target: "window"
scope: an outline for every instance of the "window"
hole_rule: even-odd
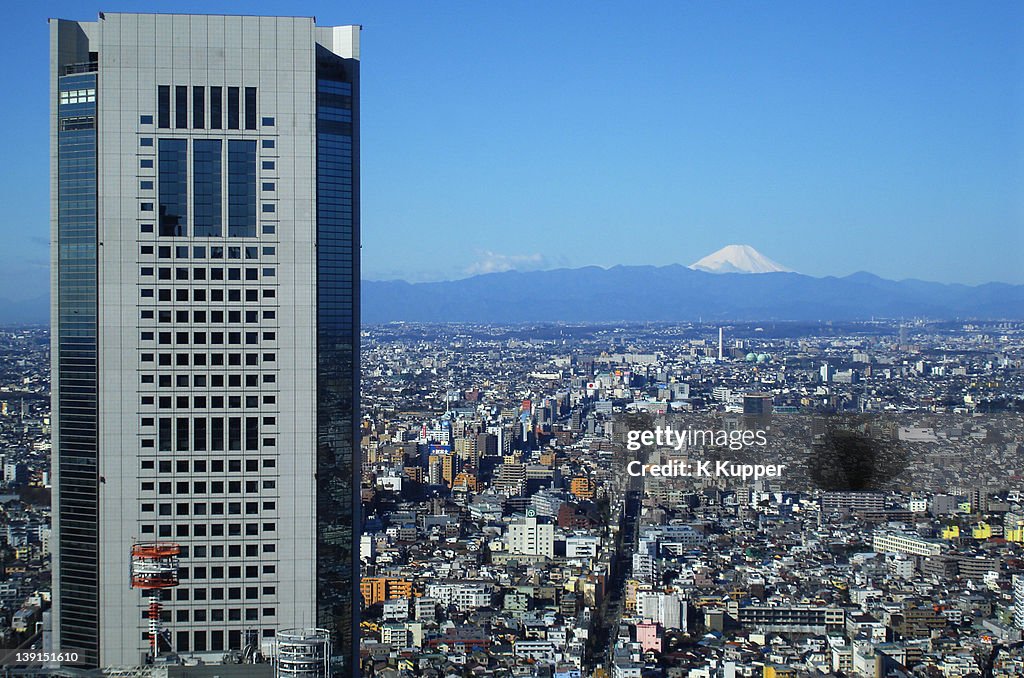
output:
[[[256,237],[256,146],[254,140],[229,140],[228,145],[228,236],[233,237]]]
[[[140,146],[145,147],[153,147],[153,137],[140,137]]]
[[[275,170],[275,161],[262,161],[262,170]]]
[[[257,128],[256,122],[257,120],[257,91],[255,87],[246,87],[244,91],[245,101],[245,129],[249,130],[253,130]]]
[[[186,181],[187,141],[183,139],[160,139],[158,149],[159,167],[158,171],[159,211],[159,236],[187,236],[187,185]]]
[[[150,158],[140,159],[140,168],[153,168],[154,164],[153,159]]]
[[[158,447],[159,451],[171,451],[171,429],[172,423],[170,418],[159,418],[158,435]]]
[[[170,87],[167,85],[160,85],[158,88],[158,127],[163,128],[170,128]]]
[[[153,124],[153,115],[140,115],[140,124],[145,125],[149,125]]]
[[[239,101],[240,92],[238,87],[228,87],[227,118],[228,118],[227,129],[239,129],[240,113],[240,99]]]
[[[197,452],[206,452],[206,419],[202,418],[197,418],[193,425],[193,434],[194,438],[193,443],[193,449]]]
[[[211,86],[210,89],[210,123],[209,127],[212,129],[218,129],[222,128],[222,121],[223,117],[222,108],[222,87]]]
[[[241,450],[242,438],[242,421],[240,417],[232,417],[228,419],[228,449],[232,451],[237,451]]]
[[[220,237],[222,233],[221,215],[222,211],[222,151],[220,139],[196,139],[193,143],[193,185],[194,205],[193,209],[194,233],[195,237]]]
[[[262,125],[265,126],[274,126],[275,124],[275,119],[272,117],[263,117],[262,120]]]
[[[177,418],[176,425],[176,449],[180,451],[189,451],[189,434],[190,422],[188,418],[182,418]]]
[[[267,191],[275,191],[275,183],[273,182],[263,182],[262,185],[262,190]]]
[[[254,451],[259,449],[259,432],[258,428],[259,422],[258,418],[254,417],[247,417],[245,420],[246,432],[245,449],[248,451]]]
[[[205,88],[202,86],[193,86],[193,127],[199,129],[203,129],[205,125]]]
[[[271,149],[275,148],[275,140],[271,139],[265,139],[261,141],[261,147],[265,149]]]
[[[140,183],[140,190],[151,190],[154,186],[154,182],[151,180],[141,180]]]
[[[59,103],[62,105],[71,104],[88,103],[95,102],[95,88],[88,88],[86,89],[81,89],[61,91],[59,97]]]
[[[181,129],[188,128],[188,95],[186,86],[176,86],[175,91],[175,127]]]

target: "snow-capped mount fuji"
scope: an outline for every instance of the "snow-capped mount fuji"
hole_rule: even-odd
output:
[[[689,268],[710,273],[759,273],[792,272],[792,270],[765,256],[749,245],[734,245],[726,246],[690,265]]]

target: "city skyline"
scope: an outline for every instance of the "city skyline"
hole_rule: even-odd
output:
[[[365,279],[435,280],[505,269],[689,263],[731,242],[744,242],[808,275],[844,275],[863,269],[889,279],[914,278],[944,282],[1024,282],[1018,254],[1024,206],[1015,187],[1022,184],[1020,7],[994,4],[983,13],[965,5],[939,4],[926,11],[877,5],[823,8],[799,3],[769,8],[659,4],[630,17],[611,5],[578,16],[567,6],[526,5],[498,10],[464,4],[379,6],[354,4],[339,18],[367,26],[366,45],[380,57],[366,99],[375,120],[365,131],[364,210],[373,225],[363,249]],[[45,171],[42,130],[33,121],[45,103],[45,91],[28,75],[9,73],[9,89],[26,92],[1,114],[8,127],[26,131],[10,141],[12,154],[25,159],[21,170],[3,185],[12,211],[3,226],[8,247],[3,256],[0,297],[25,300],[46,294]],[[39,31],[9,29],[5,48],[30,55],[45,50],[44,16],[83,16],[81,7],[51,2],[41,7],[16,7],[9,27],[39,25]],[[236,12],[231,5],[181,3],[175,11]],[[341,10],[313,3],[303,10],[329,21]],[[284,6],[263,1],[245,9],[254,13],[279,13]]]

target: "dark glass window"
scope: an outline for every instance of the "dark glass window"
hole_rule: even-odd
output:
[[[202,129],[205,127],[205,88],[202,86],[193,86],[193,128]]]
[[[212,129],[218,129],[222,128],[222,121],[223,117],[222,108],[222,87],[210,86],[210,122],[209,127]]]
[[[256,142],[252,140],[229,140],[228,145],[228,235],[232,237],[256,237],[256,212],[257,190],[256,165]]]
[[[140,124],[153,124],[153,115],[140,115]]]
[[[175,91],[175,126],[180,129],[188,127],[188,98],[186,86],[176,86]]]
[[[355,609],[349,593],[358,581],[358,569],[346,554],[357,537],[352,531],[359,490],[358,441],[353,423],[358,387],[358,319],[353,305],[359,294],[354,274],[358,255],[358,213],[355,208],[353,178],[356,173],[352,82],[345,82],[353,75],[346,63],[318,49],[316,115],[316,182],[317,260],[317,378],[318,390],[317,419],[319,448],[327,453],[318,458],[317,476],[328,488],[325,492],[331,503],[318,505],[318,557],[323,554],[318,567],[318,599],[334,598],[323,610],[334,614],[332,629],[339,634],[339,647],[350,647],[359,641],[353,637],[351,610]],[[322,539],[333,530],[338,539]]]
[[[250,451],[259,450],[258,418],[254,417],[247,417],[245,420],[245,426],[246,430],[245,437],[245,450]]]
[[[158,449],[161,451],[171,451],[172,443],[171,439],[172,421],[170,418],[160,418],[158,424]]]
[[[228,120],[227,129],[239,129],[240,113],[240,91],[238,87],[228,87],[228,93],[227,114]]]
[[[159,234],[163,236],[187,236],[187,183],[186,179],[187,157],[187,141],[183,139],[160,139],[158,147]]]
[[[179,417],[176,422],[176,449],[179,451],[189,451],[189,418]]]
[[[262,120],[262,125],[265,126],[274,126],[275,124],[275,119],[272,117],[263,117]]]
[[[228,449],[234,451],[241,450],[242,436],[242,422],[240,417],[232,417],[228,419]]]
[[[210,427],[211,440],[210,449],[216,451],[220,451],[224,450],[224,421],[222,417],[211,418]]]
[[[53,467],[61,482],[54,489],[55,514],[62,516],[61,530],[53,535],[61,552],[60,562],[54,564],[53,578],[64,594],[56,602],[61,624],[53,628],[64,647],[74,647],[87,665],[99,663],[98,637],[99,543],[98,499],[97,378],[97,160],[96,105],[94,93],[71,106],[59,106],[57,132],[57,225],[60,256],[56,294],[59,317],[54,327],[57,371],[54,375],[55,414],[60,417],[60,427],[54,433]],[[91,72],[58,77],[61,98],[83,90],[95,92],[97,73]]]
[[[158,127],[163,128],[170,128],[170,87],[166,85],[158,86]]]
[[[196,139],[193,145],[193,232],[196,237],[218,237],[222,235],[222,144],[220,139]]]
[[[257,90],[253,87],[246,87],[244,92],[245,98],[245,129],[249,130],[253,130],[257,128]]]

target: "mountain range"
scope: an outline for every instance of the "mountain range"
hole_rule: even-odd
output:
[[[661,266],[624,266],[492,273],[459,280],[413,284],[402,281],[362,281],[362,321],[368,324],[395,321],[426,322],[476,322],[485,323],[555,321],[580,322],[707,321],[806,321],[914,317],[937,319],[1024,319],[1024,285],[994,283],[972,286],[911,280],[891,281],[863,271],[844,277],[814,277],[792,272],[748,273],[713,273],[680,265]]]
[[[940,320],[965,319],[1024,319],[1024,285],[991,283],[975,286],[908,280],[892,281],[862,271],[845,277],[814,277],[793,272],[747,245],[729,245],[691,265],[590,267],[526,272],[506,271],[441,282],[362,281],[362,322],[370,324],[394,321],[507,323],[516,322],[772,321],[860,320],[875,317],[922,317]],[[46,324],[50,317],[47,297],[18,302],[0,301],[0,324]]]

